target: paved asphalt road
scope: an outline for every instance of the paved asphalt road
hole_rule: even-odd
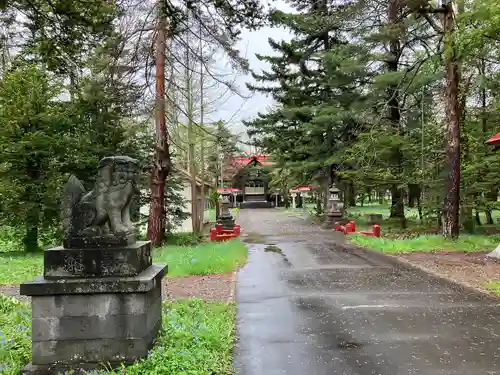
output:
[[[454,374],[467,375],[500,374],[500,307],[496,300],[473,294],[458,293],[448,285],[426,274],[400,270],[352,251],[347,251],[342,245],[342,236],[307,225],[303,220],[272,209],[240,210],[238,219],[249,247],[249,262],[238,274],[236,297],[238,304],[238,341],[234,366],[238,375],[450,375]]]

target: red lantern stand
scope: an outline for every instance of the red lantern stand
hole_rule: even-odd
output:
[[[339,223],[335,223],[333,229],[334,231],[338,231],[342,232],[347,235],[350,234],[360,234],[365,236],[380,237],[381,235],[381,230],[380,225],[374,225],[373,227],[373,231],[369,232],[370,231],[362,231],[357,233],[356,230],[356,223],[355,221],[351,221],[345,225],[340,225]]]
[[[239,237],[241,232],[241,229],[239,224],[235,224],[234,229],[232,230],[224,230],[222,224],[217,224],[216,227],[211,229],[210,236],[210,241],[223,241],[228,240]]]

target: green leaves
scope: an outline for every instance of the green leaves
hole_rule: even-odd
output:
[[[120,375],[124,373],[128,375],[157,374],[195,375],[216,374],[229,374],[232,370],[231,356],[235,338],[235,305],[227,303],[206,303],[199,299],[172,302],[168,301],[163,303],[163,322],[161,331],[155,346],[150,352],[147,358],[139,361],[133,365],[112,371],[96,371],[92,373],[103,375]],[[5,375],[18,375],[20,369],[30,361],[31,353],[31,312],[28,305],[17,300],[0,294],[0,374]]]
[[[24,303],[20,302],[14,298],[0,294],[0,374],[5,375],[15,375],[19,374],[21,368],[25,366],[31,359],[31,309]]]
[[[74,87],[76,94],[72,102],[62,101],[64,95],[62,82],[52,73],[30,64],[22,64],[3,75],[0,84],[0,163],[2,170],[0,177],[0,195],[2,199],[1,224],[26,228],[25,236],[38,236],[37,229],[54,227],[59,222],[59,199],[61,190],[70,172],[88,183],[94,178],[97,164],[102,157],[120,153],[143,159],[148,156],[146,141],[141,144],[141,137],[132,137],[128,140],[123,118],[130,113],[123,110],[131,103],[127,90],[134,89],[92,77],[81,81],[81,85]],[[35,238],[26,245],[26,250],[36,250]]]

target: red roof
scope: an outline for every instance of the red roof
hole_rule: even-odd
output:
[[[497,134],[489,139],[487,142],[487,144],[494,146],[500,146],[500,133]]]
[[[233,159],[237,165],[241,166],[239,167],[244,167],[254,161],[262,165],[271,165],[275,164],[273,162],[268,160],[268,156],[264,155],[251,155],[253,156],[240,157],[236,157]]]
[[[218,188],[217,191],[219,193],[234,193],[241,192],[241,189],[233,188]]]
[[[312,186],[298,186],[290,190],[290,191],[301,192],[309,191],[313,190]]]

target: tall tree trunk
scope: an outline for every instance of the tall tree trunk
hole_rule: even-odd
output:
[[[450,238],[457,238],[459,235],[459,217],[460,195],[460,126],[459,103],[458,92],[459,94],[459,71],[456,53],[455,36],[455,23],[452,2],[448,1],[446,5],[443,20],[443,26],[447,48],[445,48],[447,56],[445,61],[446,75],[446,94],[445,99],[447,124],[445,149],[447,160],[447,173],[445,185],[443,211],[443,236]]]
[[[201,34],[202,36],[202,25],[200,21],[199,26],[199,36],[200,70],[200,122],[201,132],[200,143],[201,141],[200,150],[200,177],[202,186],[201,191],[201,201],[200,224],[200,229],[203,230],[204,216],[205,207],[206,203],[205,188],[205,148],[204,109],[205,111],[204,102],[204,76],[203,53],[203,48]]]
[[[193,117],[194,116],[193,99],[192,71],[189,41],[189,34],[187,37],[187,43],[185,53],[185,82],[187,111],[188,153],[188,162],[191,186],[191,219],[193,232],[197,234],[200,233],[200,219],[198,213],[197,175],[195,156],[195,133]]]
[[[348,189],[349,198],[348,201],[349,207],[355,207],[356,205],[356,190],[355,192],[354,184],[351,182],[349,182]]]
[[[215,215],[216,219],[218,219],[220,215],[220,210],[219,201],[218,199],[215,205]],[[214,185],[216,188],[216,190],[219,185],[219,178],[218,173],[215,178]]]
[[[325,176],[323,184],[323,193],[324,191],[323,198],[323,202],[324,212],[326,213],[330,210],[329,203],[330,194],[329,190],[333,183],[333,177],[331,172],[331,168],[327,167],[325,171]]]
[[[402,226],[405,227],[404,200],[404,190],[400,187],[403,170],[402,163],[403,156],[399,147],[395,147],[392,151],[391,165],[392,163],[393,174],[397,181],[391,185],[391,194],[392,196],[390,214],[390,218],[400,218],[402,221]],[[401,116],[398,87],[397,84],[391,84],[388,91],[388,112],[388,118],[397,133],[401,133]],[[387,68],[390,73],[398,73],[399,64],[399,60],[401,56],[401,44],[399,39],[399,35],[396,34],[389,42],[390,57],[387,63]],[[399,15],[399,0],[392,0],[389,5],[388,14],[389,24],[394,27],[401,22]]]
[[[38,244],[39,228],[40,211],[37,209],[32,209],[28,214],[26,221],[26,228],[25,235],[23,241],[24,248],[26,252],[35,252],[41,249]]]
[[[477,225],[482,225],[479,211],[476,208],[475,213],[476,226]]]
[[[379,205],[383,205],[384,204],[385,196],[385,190],[379,190],[377,191],[378,197],[378,203]]]
[[[486,193],[486,199],[491,202],[495,202],[497,201],[498,189],[495,187]],[[486,219],[486,224],[491,225],[495,224],[494,223],[492,213],[490,209],[486,209],[485,211]]]
[[[473,213],[473,204],[475,200],[475,195],[472,193],[466,183],[462,185],[463,193],[462,200],[460,203],[460,218],[459,218],[461,225],[466,232],[471,233],[475,233],[475,226],[476,222]],[[459,119],[459,123],[461,127],[460,138],[460,144],[464,146],[461,148],[461,160],[466,162],[471,160],[469,146],[469,140],[467,130],[465,127],[466,121],[466,104],[468,88],[468,84],[463,86],[463,90],[459,90],[459,105],[458,109]]]
[[[419,198],[421,194],[421,186],[417,184],[408,184],[408,207],[413,208],[414,208],[416,202]]]
[[[421,203],[421,197],[420,194],[417,198],[417,208],[420,222],[421,221],[423,221],[423,215]]]
[[[151,241],[152,245],[156,247],[161,245],[165,236],[165,186],[166,180],[171,170],[171,162],[165,116],[165,64],[166,42],[166,17],[163,11],[162,1],[159,1],[159,12],[156,41],[155,40],[156,50],[156,94],[155,149],[155,154],[152,171],[151,186],[151,195],[147,234],[148,239]]]
[[[484,57],[481,58],[480,73],[482,77],[483,85],[481,89],[481,100],[482,104],[481,109],[482,109],[481,114],[481,120],[483,137],[487,137],[487,109],[486,111],[487,103],[487,92],[485,83],[486,77],[486,61]],[[486,217],[487,224],[493,224],[493,219],[491,211],[487,209],[485,213]],[[481,225],[480,217],[478,212],[476,209],[476,221],[478,225]],[[496,201],[497,198],[495,193],[494,200]],[[486,194],[487,198],[489,197],[489,194]]]
[[[37,186],[33,186],[39,183],[40,174],[39,163],[34,163],[28,170],[28,176],[30,177],[31,183],[26,188],[25,195],[25,201],[30,202],[27,214],[25,226],[25,234],[23,240],[24,248],[26,252],[35,252],[41,249],[38,244],[41,210],[41,205],[39,195],[37,191]]]

